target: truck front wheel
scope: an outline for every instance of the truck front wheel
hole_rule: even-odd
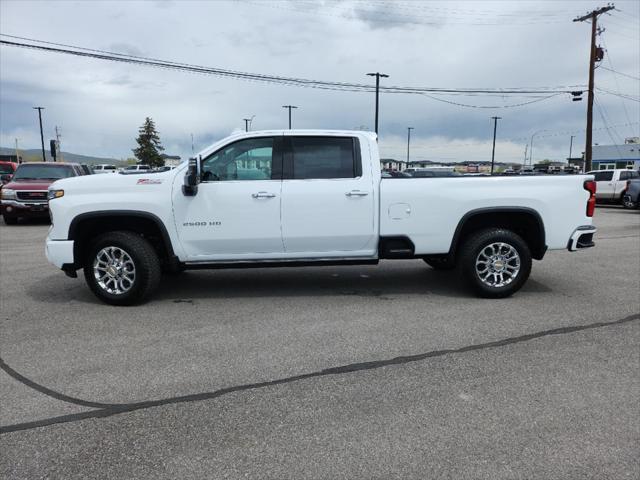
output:
[[[473,233],[464,243],[460,252],[459,263],[463,277],[474,291],[480,296],[486,298],[503,298],[511,295],[520,289],[528,279],[531,269],[531,254],[528,246],[521,237],[512,231],[500,228],[490,228]]]
[[[159,284],[161,273],[160,262],[154,249],[148,241],[135,233],[124,231],[107,232],[96,238],[88,250],[84,268],[84,273],[88,286],[97,297],[108,304],[117,305],[129,305],[140,303],[149,297]]]
[[[18,217],[3,215],[3,219],[5,224],[8,225],[16,225],[18,222]]]

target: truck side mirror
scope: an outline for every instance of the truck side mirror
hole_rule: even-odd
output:
[[[198,189],[198,185],[200,182],[200,176],[198,170],[199,160],[195,158],[190,158],[182,189],[185,196],[196,196]]]

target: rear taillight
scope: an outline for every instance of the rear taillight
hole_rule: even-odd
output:
[[[593,217],[594,213],[596,201],[596,181],[584,181],[584,189],[590,193],[590,196],[587,202],[586,213],[587,217]]]

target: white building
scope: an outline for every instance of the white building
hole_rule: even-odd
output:
[[[621,145],[593,145],[592,150],[592,168],[595,170],[610,169],[622,169],[626,168],[634,170],[640,170],[640,140],[637,136],[625,139],[625,144]]]

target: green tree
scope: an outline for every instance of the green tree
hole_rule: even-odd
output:
[[[146,117],[144,124],[139,129],[139,134],[136,140],[138,147],[132,150],[139,163],[148,165],[152,167],[157,167],[164,166],[164,160],[160,153],[165,149],[161,144],[159,136],[154,123],[150,117]]]

